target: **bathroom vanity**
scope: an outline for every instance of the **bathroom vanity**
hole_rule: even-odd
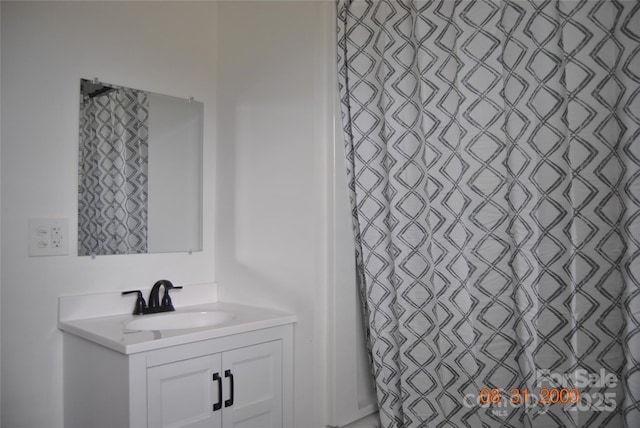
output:
[[[87,309],[100,300],[103,305],[116,304],[121,308],[123,299],[114,292],[102,295],[61,297],[59,327],[64,333],[64,415],[66,428],[81,427],[292,427],[293,343],[293,326],[295,316],[277,311],[213,301],[202,303],[202,294],[211,291],[203,286],[188,287],[173,296],[176,311],[166,314],[144,315],[116,314],[87,317],[90,313]],[[131,309],[132,299],[124,299]]]

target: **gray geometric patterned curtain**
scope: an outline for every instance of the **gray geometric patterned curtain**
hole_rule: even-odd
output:
[[[105,94],[86,98],[81,101],[79,172],[79,231],[78,235],[79,255],[147,253],[148,147],[148,124],[149,104],[147,92],[123,88],[115,88]]]
[[[640,3],[636,1],[338,1],[338,65],[347,161],[361,287],[381,418],[384,427],[624,427],[640,427]]]

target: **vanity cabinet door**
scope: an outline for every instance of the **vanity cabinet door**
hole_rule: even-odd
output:
[[[147,371],[147,395],[148,427],[159,428],[187,428],[216,428],[221,426],[221,413],[217,408],[214,412],[214,404],[222,402],[218,391],[223,380],[219,371],[221,364],[221,354],[213,354],[202,357],[179,361],[154,367],[150,367]]]
[[[224,352],[222,356],[222,367],[225,374],[234,375],[225,377],[224,409],[222,415],[224,428],[282,428],[283,422],[282,341],[273,341]],[[233,382],[233,392],[230,390]]]
[[[184,427],[195,428],[283,428],[283,377],[282,340],[277,340],[259,344],[247,346],[215,354],[177,361],[148,368],[147,374],[148,428],[180,428]]]

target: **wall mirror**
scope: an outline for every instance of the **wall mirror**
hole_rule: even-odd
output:
[[[202,251],[202,181],[203,103],[100,82],[81,78],[80,87],[80,115],[78,207],[78,256],[170,252]]]

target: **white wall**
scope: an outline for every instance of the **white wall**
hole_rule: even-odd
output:
[[[295,347],[294,426],[298,428],[322,427],[326,424],[327,243],[327,188],[328,160],[332,145],[332,106],[333,87],[328,84],[335,60],[328,52],[334,29],[333,2],[304,2],[241,1],[219,3],[219,65],[216,214],[216,268],[221,299],[277,307],[296,313],[298,320],[295,329]]]
[[[0,368],[1,366],[1,296],[0,298]],[[2,19],[1,7],[0,8],[0,53],[1,51],[1,38],[2,28],[1,23]],[[2,295],[1,288],[1,263],[2,265],[1,258],[1,245],[0,247],[0,296]],[[0,99],[2,98],[1,93],[2,93],[1,88],[1,53],[0,56]],[[1,414],[2,404],[1,391],[0,387],[0,422],[2,419]],[[0,225],[1,223],[1,196],[0,198]],[[1,122],[1,102],[0,104],[0,124]],[[0,372],[0,385],[2,384],[1,377],[1,369]],[[1,134],[0,136],[0,153],[1,151]],[[1,241],[1,227],[0,229],[0,243]],[[0,180],[0,190],[1,188],[1,178]],[[0,157],[0,166],[1,164],[1,155]]]
[[[56,326],[58,295],[147,287],[162,276],[179,283],[218,282],[221,299],[280,308],[295,313],[295,428],[322,428],[327,422],[327,313],[330,286],[352,283],[335,263],[334,210],[341,210],[332,193],[333,180],[334,14],[334,1],[136,2],[11,2],[1,1],[2,58],[2,140],[1,175],[2,267],[2,427],[62,427],[62,368],[61,335]],[[161,254],[80,258],[76,255],[78,106],[79,79],[97,77],[107,82],[183,97],[193,96],[205,103],[204,204],[204,252],[192,254]],[[35,258],[27,257],[27,218],[36,216],[68,217],[71,233],[70,256]],[[216,267],[214,274],[214,219]]]
[[[213,282],[213,209],[214,187],[216,32],[217,4],[211,2],[19,2],[1,1],[2,146],[1,169],[2,273],[1,325],[2,353],[2,427],[62,427],[62,360],[61,333],[56,329],[58,295],[149,287],[156,279],[167,278],[179,284]],[[164,254],[82,257],[76,257],[78,109],[79,79],[97,77],[104,81],[180,97],[193,96],[205,103],[204,251],[192,254]],[[27,221],[28,217],[68,217],[70,232],[69,256],[29,258],[27,250]]]

